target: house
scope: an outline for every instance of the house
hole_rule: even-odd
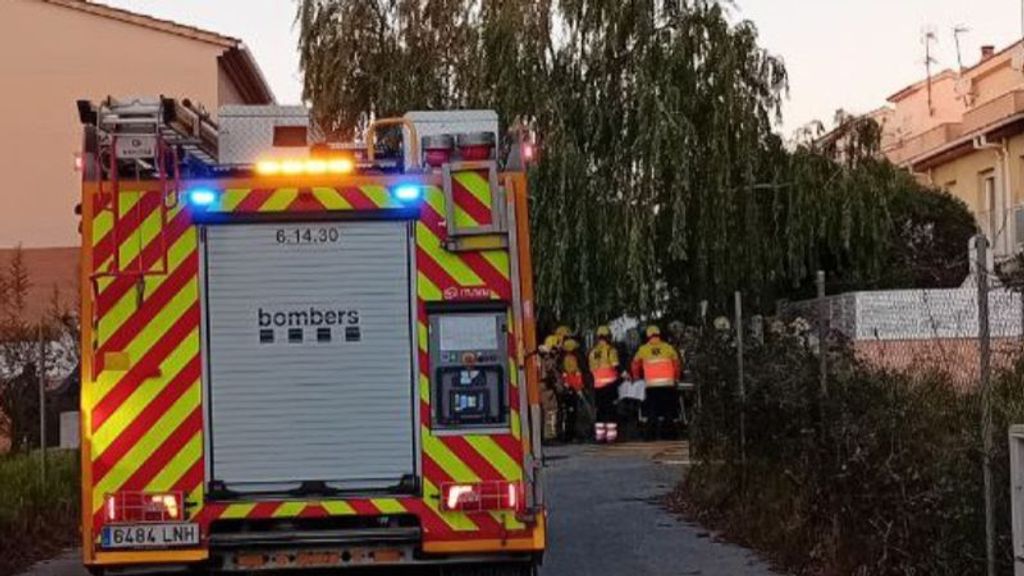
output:
[[[54,280],[69,296],[77,285],[76,248],[79,244],[78,219],[74,212],[80,192],[80,176],[76,164],[81,144],[81,127],[75,103],[78,99],[99,100],[109,95],[187,97],[207,107],[213,115],[222,104],[272,104],[275,97],[252,56],[240,39],[83,0],[3,0],[0,4],[0,73],[4,79],[4,105],[0,110],[0,173],[5,175],[0,194],[0,266],[10,258],[9,248],[24,246],[35,288],[30,306],[34,311],[46,307],[37,298],[50,299]],[[49,251],[33,255],[41,247]]]
[[[1024,94],[1024,43],[1017,43],[997,52],[993,46],[983,46],[980,61],[974,66],[958,71],[947,70],[901,90],[888,98],[893,109],[892,126],[895,138],[883,150],[889,159],[913,172],[924,183],[943,188],[964,201],[976,216],[979,226],[989,237],[997,261],[1013,255],[1024,243]]]
[[[823,150],[832,150],[837,161],[846,161],[846,148],[851,142],[851,132],[845,128],[849,124],[846,120],[871,120],[878,125],[880,132],[879,151],[884,155],[899,142],[899,135],[895,125],[895,110],[887,106],[883,106],[868,113],[856,115],[849,115],[841,111],[837,113],[835,128],[822,135],[813,138],[813,144],[816,149]],[[812,125],[811,130],[818,127],[817,125]]]
[[[5,90],[0,111],[0,169],[4,183],[0,191],[0,276],[4,276],[19,245],[30,283],[23,318],[31,324],[41,319],[54,307],[76,311],[81,283],[78,261],[80,240],[75,209],[80,193],[79,153],[83,134],[75,101],[81,99],[100,100],[110,95],[188,98],[205,106],[213,116],[223,104],[272,104],[275,97],[254,59],[240,39],[84,0],[0,0],[0,75]],[[0,437],[0,453],[6,442]]]

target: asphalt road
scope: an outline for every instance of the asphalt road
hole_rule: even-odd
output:
[[[665,511],[658,502],[680,481],[688,457],[685,445],[661,443],[629,445],[553,448],[546,451],[548,499],[550,511],[549,552],[541,576],[571,575],[588,576],[770,576],[774,573],[750,552],[739,547],[714,541],[705,529],[688,523]]]
[[[749,552],[739,547],[714,541],[703,528],[687,523],[664,510],[657,501],[672,489],[680,479],[688,456],[682,443],[619,445],[612,447],[585,446],[557,447],[547,449],[546,486],[550,513],[549,552],[540,576],[772,576],[773,572]],[[71,551],[55,559],[38,565],[22,576],[88,576],[80,565],[78,551]]]

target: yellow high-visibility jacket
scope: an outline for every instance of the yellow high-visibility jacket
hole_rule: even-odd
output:
[[[599,340],[598,342],[590,352],[588,356],[588,364],[591,374],[593,375],[595,388],[600,389],[604,388],[614,383],[618,380],[619,361],[618,353],[615,347],[604,340]]]
[[[563,343],[563,348],[561,360],[562,376],[563,381],[567,387],[575,391],[581,391],[584,386],[583,376],[578,348],[578,343],[574,340],[570,338]]]
[[[631,370],[633,377],[637,379],[644,378],[647,388],[674,386],[679,378],[681,370],[681,359],[675,348],[657,337],[653,337],[647,343],[640,347],[633,360]]]

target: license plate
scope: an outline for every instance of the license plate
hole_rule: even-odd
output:
[[[102,530],[102,548],[158,548],[199,545],[199,528],[197,524],[191,523],[179,523],[177,524],[150,524],[107,526]]]

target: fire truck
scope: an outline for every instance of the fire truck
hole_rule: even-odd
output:
[[[360,145],[325,142],[305,107],[224,106],[215,117],[188,100],[161,98],[77,102],[84,133],[81,163],[82,441],[82,528],[84,564],[95,573],[177,568],[248,573],[287,569],[437,566],[445,574],[533,575],[544,554],[546,515],[540,480],[540,415],[524,155],[520,138],[502,139],[494,111],[423,111],[371,122]]]

